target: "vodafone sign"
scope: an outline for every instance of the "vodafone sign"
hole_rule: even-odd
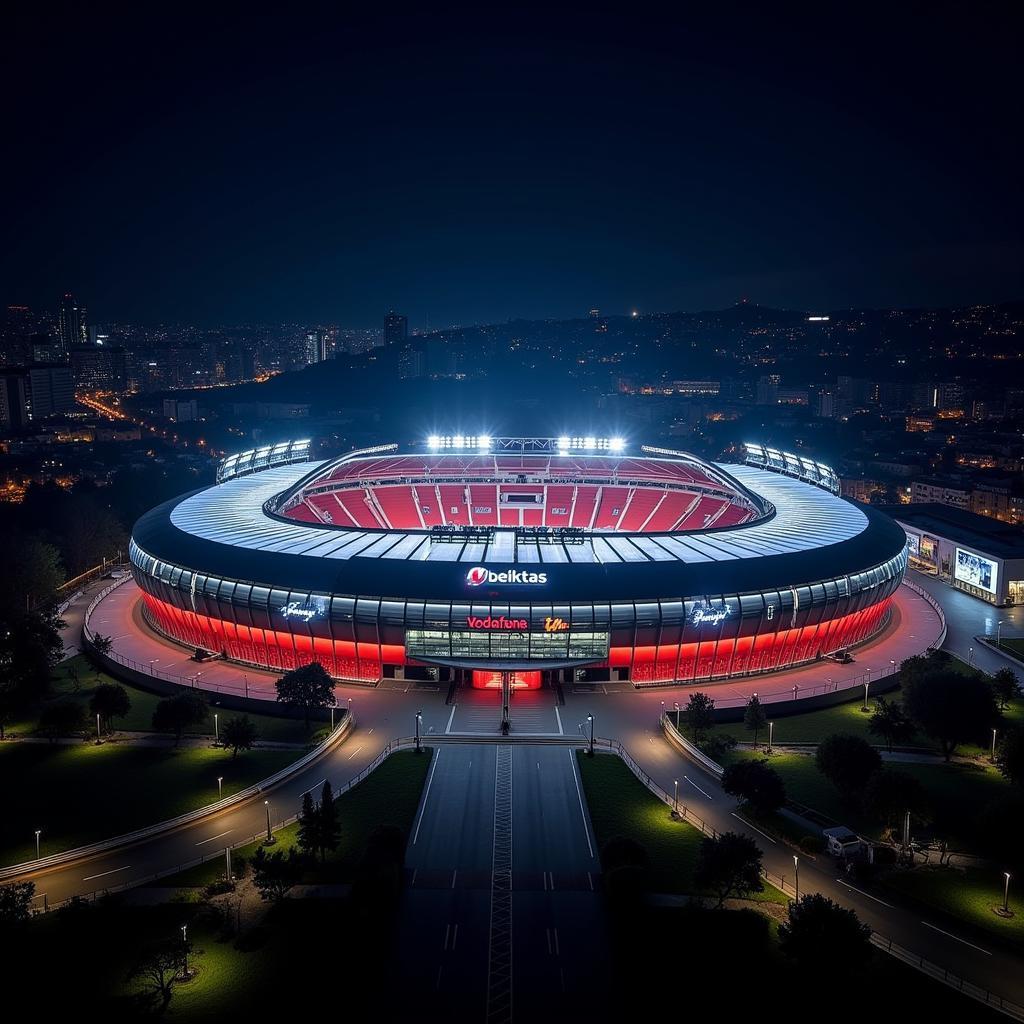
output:
[[[548,580],[547,573],[518,570],[507,570],[496,572],[481,566],[476,566],[467,571],[465,578],[467,585],[475,587],[487,584],[540,585],[546,584]]]

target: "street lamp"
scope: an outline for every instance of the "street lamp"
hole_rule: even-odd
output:
[[[793,857],[795,869],[795,900],[799,902],[799,857],[795,854]]]
[[[187,924],[181,926],[183,941],[183,954],[184,958],[183,967],[183,977],[188,978],[188,967],[187,956],[188,952],[187,939]]]
[[[97,737],[96,742],[98,746],[101,742],[100,721],[100,715],[98,712],[96,715],[96,733]]]
[[[222,799],[222,787],[223,777],[217,777],[218,787],[218,795],[219,799]]]
[[[594,718],[593,714],[588,714],[588,720],[590,728],[589,751],[590,756],[594,756]]]
[[[678,782],[677,778],[674,782],[673,812],[678,817]]]
[[[896,663],[895,659],[890,659],[891,674],[896,674]]]
[[[797,698],[798,690],[799,689],[798,685],[794,685],[792,689],[794,702]]]
[[[969,667],[973,667],[974,650],[972,645],[969,648],[969,657],[968,661]]]
[[[214,713],[215,727],[215,744],[219,743],[219,717],[218,713]]]
[[[862,711],[865,712],[869,711],[868,703],[868,699],[870,680],[869,675],[864,684],[864,694]]]
[[[997,647],[1001,647],[1001,628],[1003,624],[1003,620],[997,620]]]
[[[420,731],[422,715],[422,711],[417,711],[415,718],[415,749],[416,753],[420,753],[421,748],[420,743]]]
[[[40,859],[40,842],[41,830],[35,830],[36,852],[36,859]]]
[[[1003,908],[1002,908],[1004,915],[1009,915],[1008,898],[1008,888],[1011,877],[1010,872],[1004,872],[1004,897]]]
[[[997,732],[997,728],[992,728],[991,755],[991,759],[994,764],[995,758],[995,753]]]
[[[271,830],[270,807],[269,800],[265,800],[266,816],[266,843],[269,844],[273,842],[273,838]]]
[[[335,705],[331,705],[330,709],[331,719],[331,732],[333,732],[335,728]]]
[[[769,737],[768,752],[770,755],[773,751],[773,721],[769,721]]]

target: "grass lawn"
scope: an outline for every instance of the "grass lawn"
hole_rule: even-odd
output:
[[[693,892],[692,877],[697,862],[701,837],[700,831],[688,823],[673,820],[669,808],[654,796],[633,774],[618,756],[601,754],[592,758],[579,750],[577,757],[588,807],[599,849],[612,838],[626,836],[640,843],[647,851],[649,883],[652,891],[677,894]],[[752,898],[777,902],[785,901],[785,896],[766,883],[764,892]]]
[[[1011,881],[1008,904],[1014,916],[1007,919],[993,912],[995,908],[1003,906],[1004,878],[999,871],[986,869],[921,866],[910,870],[892,870],[880,879],[880,884],[899,894],[911,897],[1010,942],[1024,944],[1024,900]]]
[[[121,685],[128,693],[131,703],[128,715],[114,722],[116,730],[152,732],[152,715],[161,697],[111,676],[97,669],[85,655],[79,655],[59,664],[54,671],[51,686],[51,695],[20,720],[10,725],[7,731],[14,735],[31,733],[36,729],[39,713],[48,701],[68,698],[80,701],[86,708],[93,691],[99,685],[110,683]],[[315,740],[315,732],[322,729],[322,723],[312,721],[309,734],[302,720],[271,715],[244,712],[257,726],[259,739],[270,741],[307,743]],[[207,722],[189,731],[193,735],[214,735],[214,713],[219,714],[221,723],[233,715],[243,713],[216,707],[212,705]],[[78,674],[78,688],[76,692],[73,674]],[[211,700],[216,701],[216,694],[210,694]]]
[[[973,850],[972,826],[980,810],[993,800],[1009,792],[1010,784],[993,768],[984,764],[929,764],[895,763],[891,766],[916,777],[929,793],[935,813],[935,831],[948,839],[952,848],[965,851]],[[864,815],[859,806],[845,803],[833,785],[817,771],[813,754],[777,753],[770,758],[771,767],[783,778],[788,798],[808,806],[866,835],[878,836],[878,826]],[[752,751],[732,751],[729,760],[763,756]]]
[[[428,749],[425,754],[416,755],[414,751],[400,751],[390,756],[363,781],[337,798],[342,833],[340,845],[323,866],[318,865],[309,871],[307,881],[350,881],[370,832],[379,824],[395,825],[409,834],[417,810],[433,751]],[[159,883],[168,886],[203,886],[222,877],[224,869],[223,857],[218,856],[205,863],[164,879]],[[276,842],[272,849],[286,851],[297,845],[298,825],[292,824],[275,832]],[[238,849],[232,856],[249,860],[261,843],[252,843]]]
[[[42,829],[41,850],[43,856],[136,830],[218,800],[217,776],[223,776],[223,792],[226,797],[280,770],[301,755],[297,750],[251,750],[232,758],[230,752],[214,748],[147,748],[85,742],[73,744],[8,743],[0,746],[0,778],[31,780],[31,785],[4,786],[4,827],[0,844],[0,864],[18,863],[35,856],[34,830]]]

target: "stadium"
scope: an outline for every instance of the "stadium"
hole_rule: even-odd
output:
[[[592,437],[516,438],[436,435],[414,451],[386,445],[311,462],[309,442],[285,443],[232,456],[221,463],[216,484],[155,507],[135,524],[129,554],[148,624],[171,641],[243,664],[281,671],[318,660],[335,679],[373,684],[385,679],[446,681],[480,687],[623,681],[639,686],[708,682],[780,670],[843,654],[884,630],[907,562],[905,531],[887,516],[840,498],[835,474],[823,464],[759,445],[747,445],[742,464],[712,463],[687,453],[648,447],[631,452],[621,439]]]

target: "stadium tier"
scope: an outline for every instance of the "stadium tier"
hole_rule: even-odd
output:
[[[267,466],[159,506],[141,518],[132,532],[131,559],[149,623],[170,639],[248,664],[280,670],[317,660],[336,678],[374,682],[384,678],[493,680],[494,672],[513,671],[523,686],[568,681],[630,680],[636,685],[703,682],[780,669],[832,655],[871,637],[887,623],[890,603],[906,567],[905,534],[891,519],[838,497],[828,488],[768,466],[715,464],[685,453],[596,454],[476,452],[402,453],[388,447],[321,462]]]

